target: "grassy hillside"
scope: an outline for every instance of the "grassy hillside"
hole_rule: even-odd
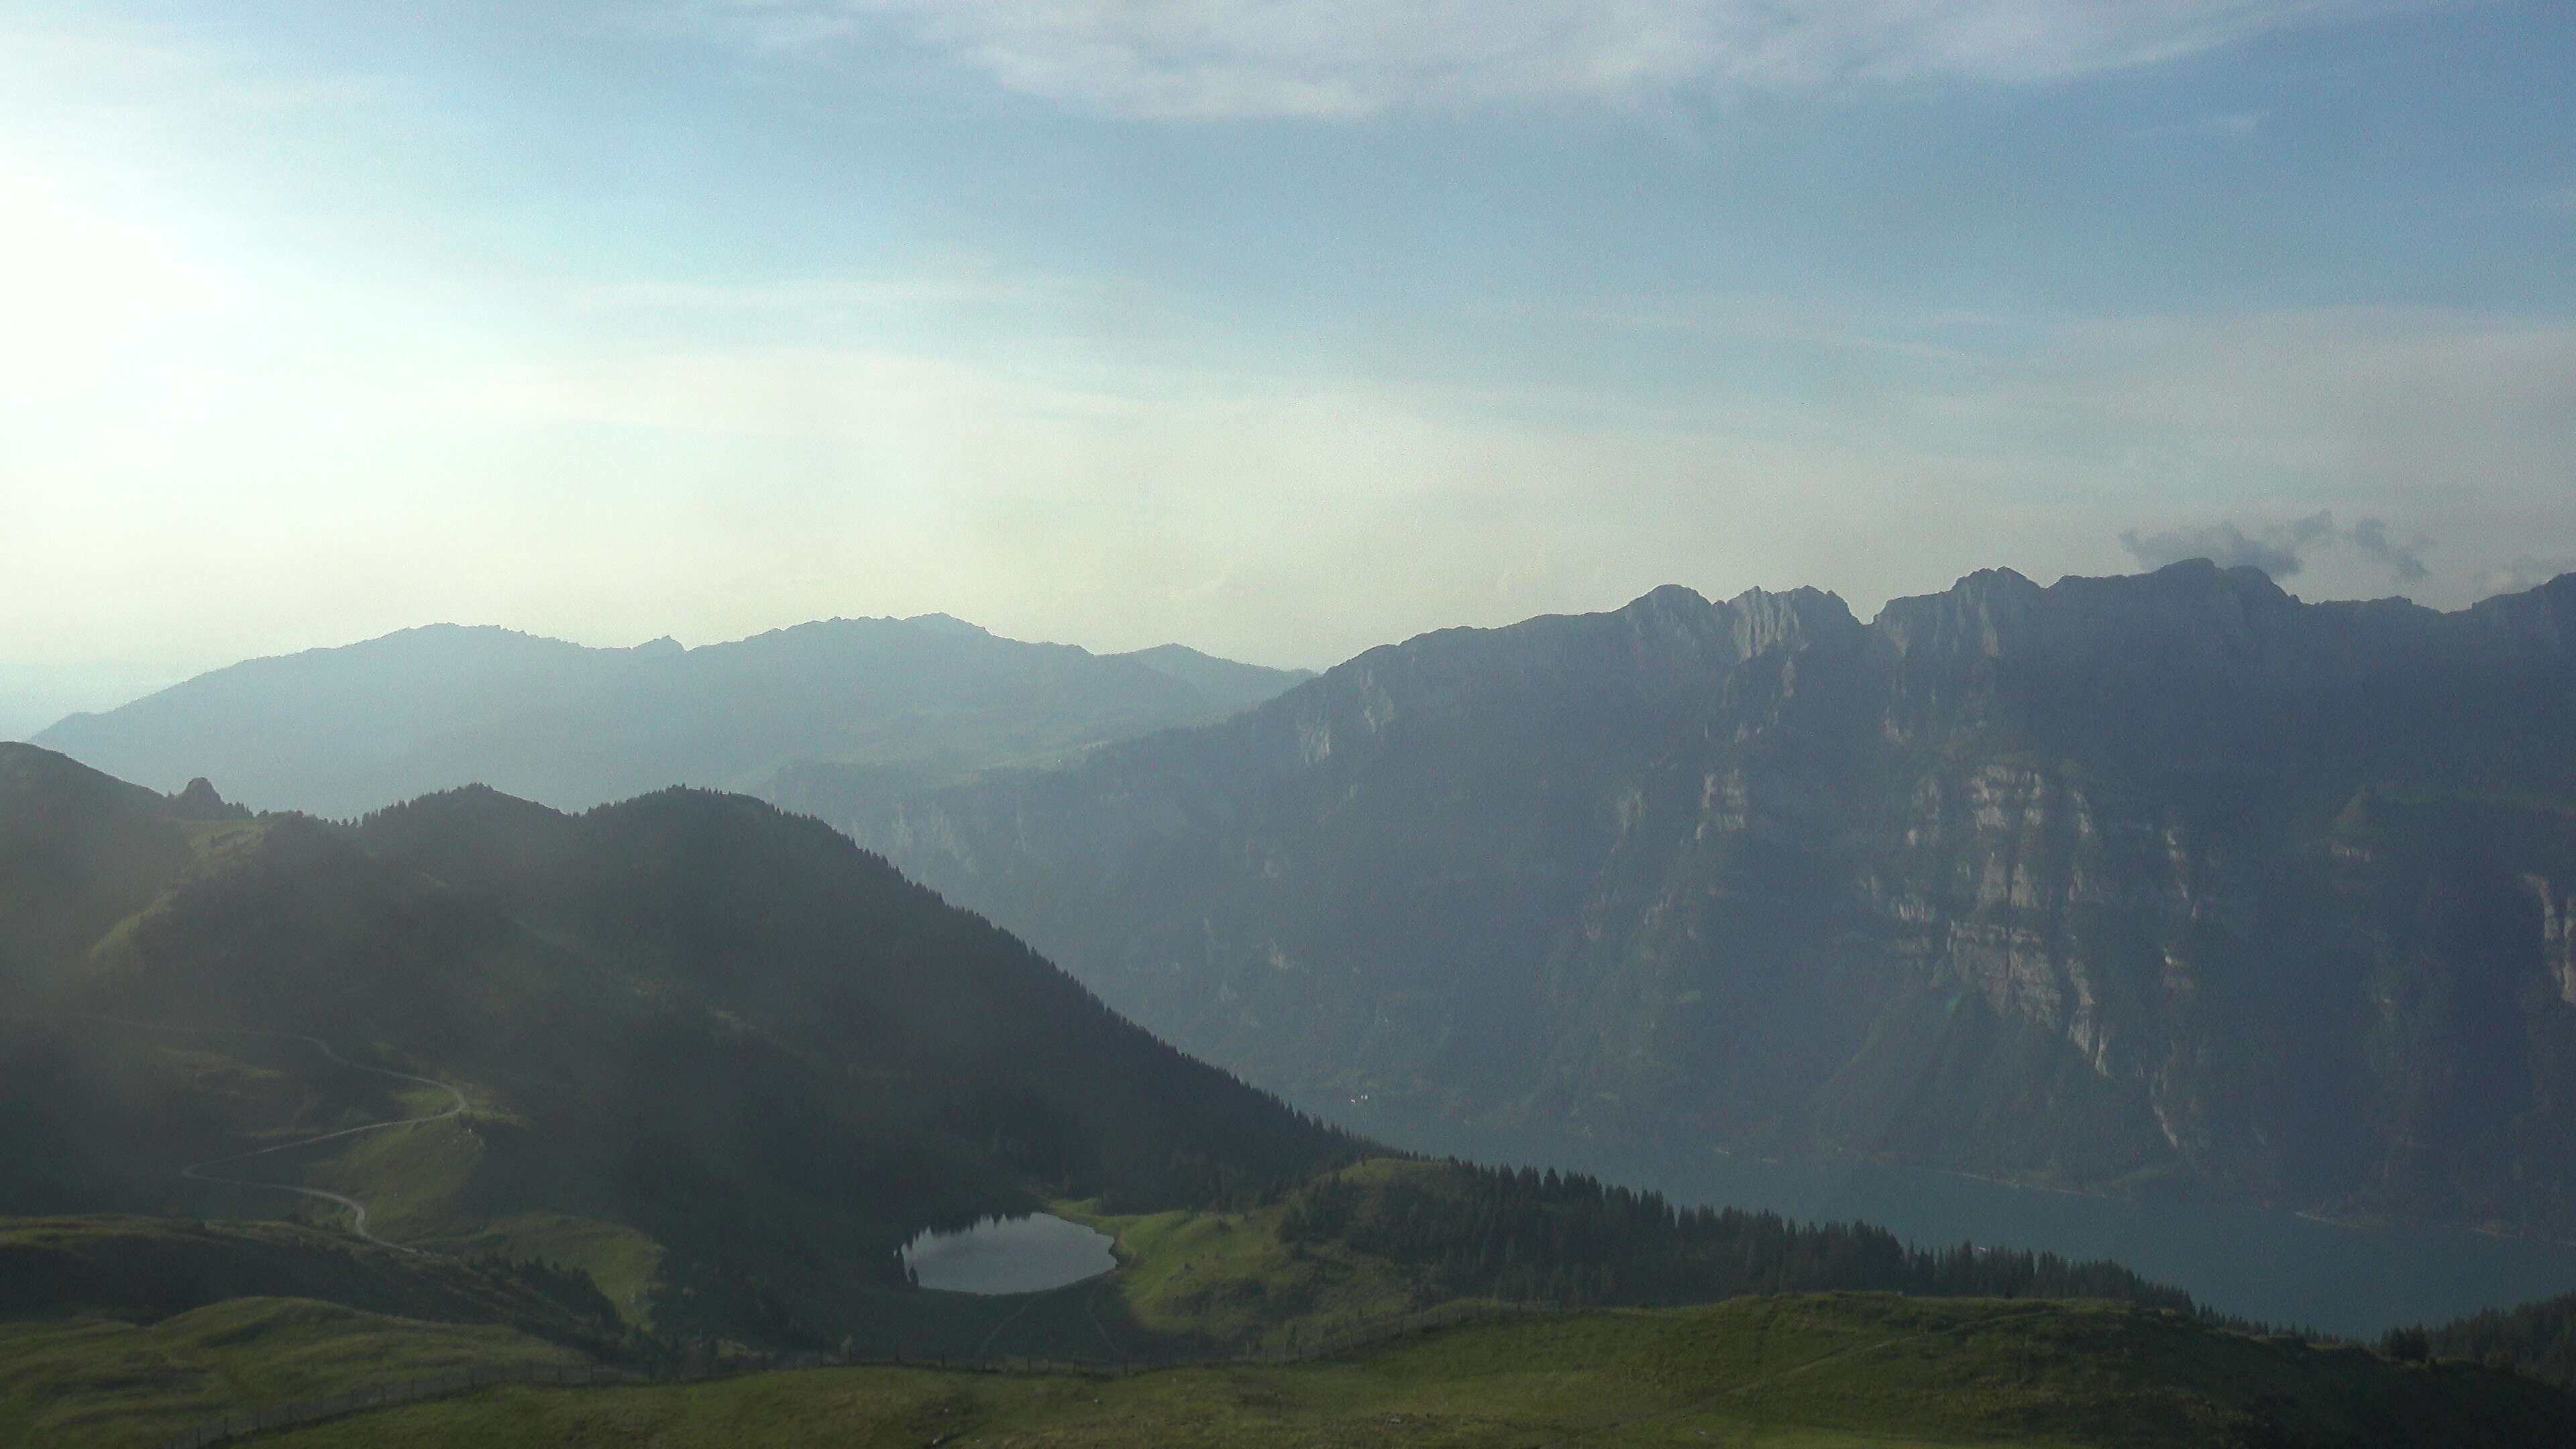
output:
[[[2012,1250],[1921,1249],[1867,1224],[1796,1224],[1766,1213],[1687,1207],[1583,1177],[1381,1157],[1318,1176],[1272,1202],[1237,1210],[1114,1216],[1085,1203],[1055,1208],[1114,1236],[1122,1271],[1086,1291],[1090,1313],[1141,1350],[1271,1353],[1312,1349],[1391,1318],[1443,1305],[1664,1306],[1707,1303],[1751,1294],[1870,1290],[1949,1298],[2092,1299],[2193,1314],[2191,1298],[2118,1267]],[[1100,1335],[1069,1315],[1031,1314],[995,1341],[994,1352],[1098,1355]]]
[[[225,1410],[285,1402],[362,1385],[471,1367],[583,1361],[567,1349],[501,1326],[424,1322],[299,1298],[234,1298],[144,1325],[99,1314],[51,1321],[0,1322],[0,1442],[70,1449],[134,1449]]]
[[[238,1298],[308,1298],[413,1320],[497,1324],[567,1344],[598,1350],[615,1343],[616,1320],[588,1291],[492,1257],[462,1258],[397,1250],[306,1227],[274,1222],[214,1222],[128,1217],[0,1219],[0,1321],[106,1317],[147,1324]]]
[[[2172,1315],[2100,1305],[1920,1301],[1865,1295],[1744,1300],[1708,1309],[1606,1311],[1436,1333],[1349,1359],[1285,1366],[1162,1371],[1120,1379],[988,1376],[885,1369],[824,1370],[655,1389],[511,1390],[373,1414],[277,1436],[281,1449],[431,1449],[435,1446],[642,1443],[673,1449],[749,1444],[1298,1445],[1756,1444],[1821,1446],[2002,1445],[2056,1446],[2533,1445],[2564,1429],[2576,1401],[2541,1385],[2473,1369],[2400,1368],[2359,1349],[2321,1350],[2214,1331]]]
[[[347,825],[237,812],[128,787],[40,749],[0,745],[0,856],[42,869],[45,885],[0,898],[0,939],[20,946],[0,984],[1,1213],[304,1218],[345,1229],[362,1203],[377,1235],[441,1253],[542,1259],[589,1273],[629,1328],[811,1346],[880,1331],[905,1291],[894,1250],[917,1231],[1074,1194],[1128,1210],[1216,1206],[1348,1160],[1358,1145],[1152,1040],[1010,937],[940,901],[826,828],[741,797],[677,790],[572,817],[480,789],[430,798]],[[181,1167],[227,1161],[211,1171],[257,1187],[182,1177]]]

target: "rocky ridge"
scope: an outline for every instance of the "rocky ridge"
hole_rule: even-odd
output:
[[[1754,591],[1721,603],[1666,587],[1614,612],[1431,634],[1366,654],[1230,722],[1108,747],[1079,764],[898,797],[836,821],[941,891],[1023,933],[1122,1008],[1191,1049],[1310,1100],[1356,1094],[1499,1122],[1762,1151],[1883,1156],[2061,1186],[2212,1193],[2329,1211],[2576,1232],[2576,970],[2568,924],[2576,875],[2576,576],[2450,615],[2398,601],[2302,604],[2257,572],[2191,563],[2136,577],[2036,583],[1994,570],[1860,621],[1828,593]]]

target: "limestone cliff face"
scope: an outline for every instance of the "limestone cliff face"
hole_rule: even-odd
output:
[[[2541,957],[2545,971],[2553,977],[2562,1001],[2576,1005],[2576,894],[2566,893],[2546,876],[2527,873],[2519,878],[2531,892],[2541,911]]]
[[[2576,579],[2450,616],[2400,603],[2302,605],[2257,574],[2198,566],[2045,587],[1996,571],[1858,622],[1830,594],[1756,592],[1720,604],[1668,587],[1611,613],[1439,633],[1371,652],[1229,723],[1109,747],[1071,769],[994,776],[839,822],[939,889],[1014,928],[1146,1025],[1265,1084],[1596,1133],[1774,1151],[1877,1155],[2069,1185],[2179,1186],[2323,1208],[2576,1230],[2576,809]]]

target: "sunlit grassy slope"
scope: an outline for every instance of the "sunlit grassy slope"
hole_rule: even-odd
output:
[[[1115,1298],[1119,1313],[1144,1333],[1163,1340],[1188,1340],[1231,1349],[1282,1349],[1319,1341],[1325,1335],[1422,1308],[1435,1300],[1427,1286],[1402,1265],[1328,1246],[1313,1249],[1280,1241],[1278,1230],[1283,1207],[1272,1206],[1237,1212],[1178,1212],[1125,1216],[1098,1213],[1092,1204],[1063,1204],[1056,1211],[1114,1236],[1122,1270],[1102,1288]],[[1377,1158],[1342,1170],[1356,1179],[1438,1172],[1437,1166]]]
[[[2539,1445],[2564,1428],[2572,1401],[2539,1385],[2465,1368],[2402,1369],[2357,1349],[2322,1350],[2214,1331],[2176,1316],[2099,1305],[1836,1296],[1742,1300],[1703,1309],[1604,1311],[1436,1333],[1351,1359],[1288,1366],[1177,1370],[1117,1378],[987,1375],[889,1369],[824,1370],[657,1389],[503,1390],[353,1418],[275,1438],[293,1449],[431,1449],[435,1446],[645,1444],[674,1449],[760,1444],[1209,1445],[1949,1445]]]

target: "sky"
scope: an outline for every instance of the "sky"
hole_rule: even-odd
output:
[[[443,621],[496,624],[598,644],[718,641],[818,617],[948,612],[1009,634],[1118,650],[1171,640],[1269,664],[1320,666],[1425,629],[1613,607],[1656,585],[1835,589],[1860,613],[1994,565],[2047,581],[2204,555],[2261,566],[2303,598],[2405,596],[2450,609],[2576,566],[2576,5],[2485,0],[643,0],[378,6],[0,1],[0,735],[229,662]]]

